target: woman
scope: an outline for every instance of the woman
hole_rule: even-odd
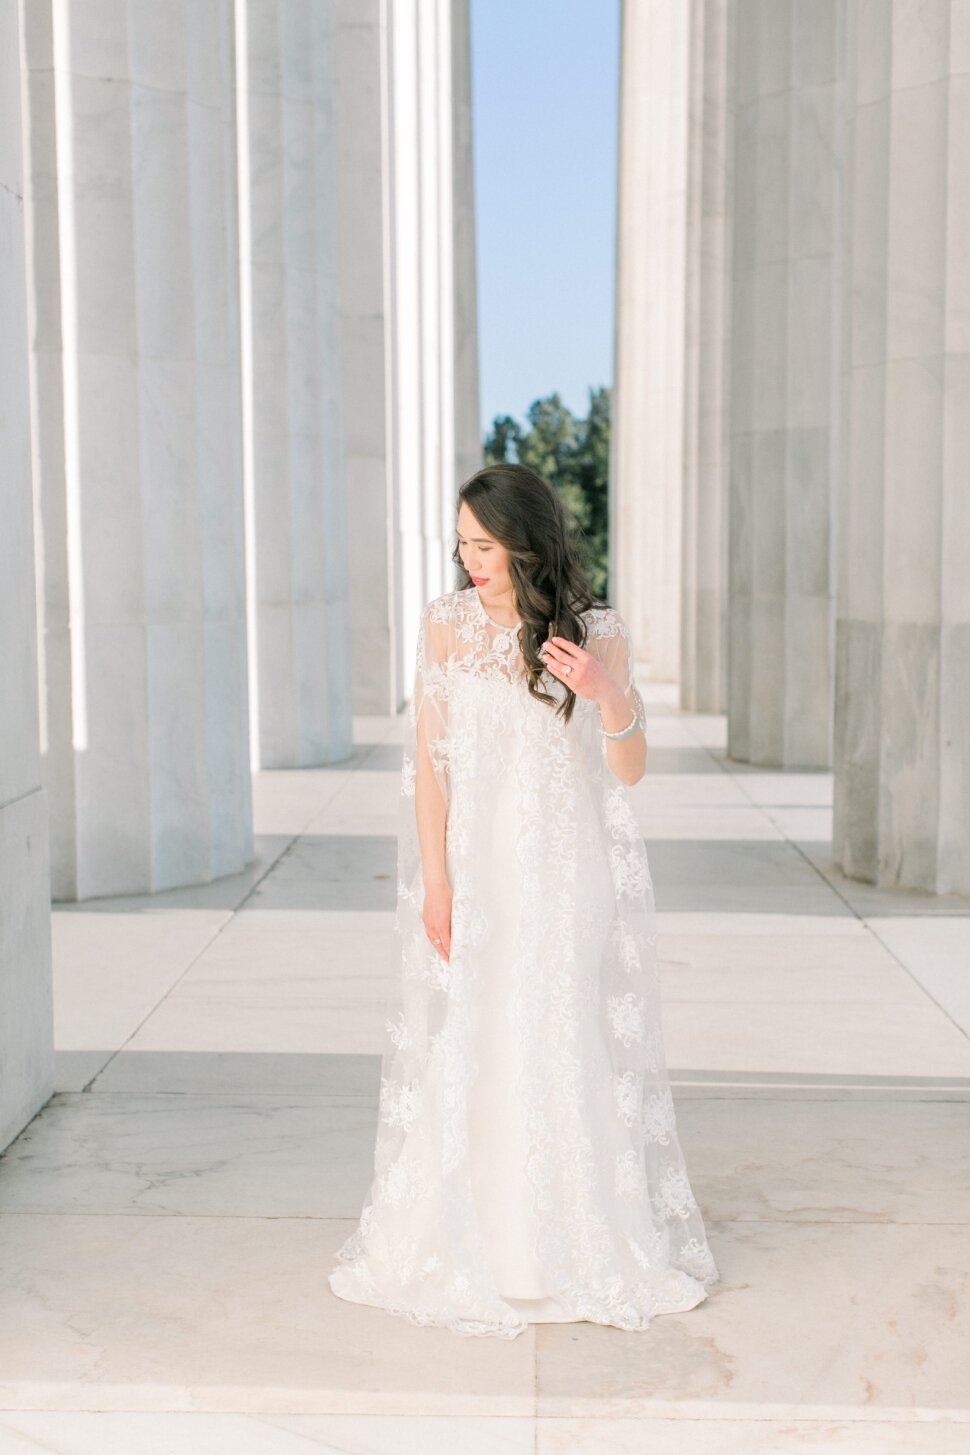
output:
[[[396,926],[402,945],[402,972],[387,1018],[373,1180],[358,1226],[340,1249],[329,1283],[338,1296],[460,1332],[513,1338],[535,1322],[584,1320],[640,1331],[656,1313],[688,1310],[719,1277],[680,1151],[663,1049],[651,887],[645,849],[626,794],[646,768],[645,711],[633,679],[633,646],[618,612],[594,600],[578,563],[561,503],[549,483],[524,466],[501,464],[478,471],[460,490],[455,558],[465,584],[426,605],[420,623],[414,692],[406,721],[399,834]]]

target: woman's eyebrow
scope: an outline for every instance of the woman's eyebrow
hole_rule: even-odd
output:
[[[491,538],[468,538],[480,543],[491,543]],[[459,540],[463,539],[460,533],[457,533]]]

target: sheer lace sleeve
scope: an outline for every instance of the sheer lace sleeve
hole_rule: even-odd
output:
[[[429,761],[446,805],[450,799],[448,716],[448,681],[449,623],[446,614],[436,600],[424,607],[420,622],[417,645],[414,684],[409,716],[411,729],[410,742],[417,763],[419,757]]]
[[[623,687],[631,712],[635,711],[642,730],[646,728],[646,717],[644,704],[635,682],[635,652],[631,635],[623,619],[615,609],[609,608],[593,614],[587,649],[600,660],[612,677]]]
[[[402,742],[402,767],[398,822],[398,886],[397,927],[419,958],[430,949],[420,917],[423,895],[421,845],[417,817],[419,776],[423,785],[433,777],[448,809],[451,803],[451,778],[449,724],[449,665],[455,633],[450,599],[445,595],[430,602],[422,610],[417,634],[412,692],[405,709]]]

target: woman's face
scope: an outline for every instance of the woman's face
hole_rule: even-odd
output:
[[[458,515],[457,532],[460,556],[464,567],[485,599],[491,602],[505,594],[511,593],[513,584],[508,568],[509,552],[484,529],[470,510],[466,502],[462,502]]]

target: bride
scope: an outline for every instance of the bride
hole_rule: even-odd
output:
[[[559,497],[545,480],[522,465],[500,464],[481,469],[459,489],[455,560],[466,584],[431,601],[421,615],[413,696],[407,712],[400,802],[396,927],[402,968],[387,1011],[373,1177],[357,1227],[339,1249],[329,1285],[338,1296],[459,1332],[513,1338],[535,1322],[584,1320],[629,1330],[645,1330],[654,1315],[694,1308],[719,1278],[679,1144],[663,1046],[652,891],[646,854],[627,793],[646,768],[645,712],[634,682],[634,645],[618,611],[593,598],[580,566]]]

